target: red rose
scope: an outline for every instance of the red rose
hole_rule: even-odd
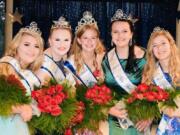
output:
[[[155,101],[155,99],[154,95],[150,92],[149,91],[146,95],[146,99],[149,101]]]
[[[127,101],[129,104],[133,102],[135,99],[133,97],[129,97],[127,100]]]
[[[77,110],[79,111],[80,110],[84,110],[85,108],[85,106],[83,102],[81,101],[77,103],[77,107],[78,105]]]
[[[169,98],[169,94],[166,92],[162,90],[161,92],[159,89],[158,93],[157,98],[159,101],[167,100]]]
[[[63,86],[59,84],[57,85],[56,86],[56,92],[58,93],[62,92],[63,88]]]
[[[72,118],[71,122],[74,124],[81,123],[83,121],[84,117],[84,111],[80,111],[82,112],[77,112],[75,116]]]
[[[61,97],[63,101],[67,96],[62,92],[58,93],[60,94],[56,94]]]
[[[64,134],[65,135],[73,135],[71,129],[70,128],[66,129],[66,130]]]
[[[41,112],[46,112],[43,105],[39,104],[38,103],[38,107]]]
[[[40,98],[38,97],[45,95],[43,93],[43,89],[39,89],[41,90],[32,91],[31,96],[33,96],[31,97],[35,99]]]
[[[51,86],[47,91],[47,94],[52,95],[54,95],[56,92],[55,86]]]
[[[43,104],[43,110],[48,113],[51,112],[52,108],[52,107],[53,106],[49,105],[44,106]]]
[[[63,96],[62,98],[61,95],[57,95],[52,98],[56,101],[56,104],[61,104],[63,100]]]
[[[99,70],[95,70],[93,73],[93,75],[97,78],[101,76],[101,71]]]
[[[147,91],[149,87],[147,87],[149,86],[143,83],[139,85],[138,85],[136,89],[141,92],[143,92]]]
[[[82,122],[82,121],[84,118],[84,112],[82,112],[78,113],[78,115],[76,117],[76,123],[78,123]]]
[[[53,105],[57,105],[57,100],[55,98],[51,98],[50,104]]]
[[[55,105],[56,106],[52,106],[51,115],[53,116],[57,116],[61,114],[62,112],[61,108],[59,106]]]
[[[103,100],[101,98],[97,98],[93,100],[98,104],[104,104]]]
[[[44,102],[47,102],[48,105],[51,101],[52,97],[48,95],[47,95],[43,97]]]
[[[144,97],[142,93],[138,93],[140,94],[136,94],[136,99],[138,99],[142,100]]]

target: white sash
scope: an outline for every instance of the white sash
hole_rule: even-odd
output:
[[[46,54],[44,56],[44,61],[42,66],[41,69],[42,70],[46,72],[54,79],[58,82],[64,80],[65,78],[65,74],[63,72],[58,66],[52,58]]]
[[[35,86],[39,87],[41,84],[39,79],[29,70],[25,70],[21,69],[21,68],[18,62],[15,58],[8,56],[3,57],[0,61],[2,63],[7,63],[11,65],[19,76],[21,77],[21,80],[20,80],[23,84],[27,91],[27,94],[30,95],[32,90],[34,89],[34,85]]]
[[[172,86],[166,79],[163,73],[159,64],[157,64],[157,69],[153,77],[153,79],[156,85],[157,85],[162,88],[172,88]]]
[[[73,73],[76,78],[77,79],[83,84],[87,86],[87,87],[93,84],[97,83],[97,79],[96,78],[93,74],[89,68],[86,64],[83,64],[83,70],[80,71],[80,74],[79,72],[77,76],[77,73],[72,72],[72,70],[68,67],[71,72]],[[76,68],[73,60],[71,59],[66,60],[71,64],[75,71],[76,71]]]
[[[156,85],[157,85],[162,88],[172,88],[172,86],[166,79],[161,68],[159,64],[157,64],[157,68],[155,73],[154,74],[153,79]],[[165,131],[168,126],[168,123],[164,117],[164,115],[163,115],[160,122],[158,127],[157,132],[156,134],[159,135],[163,135]]]
[[[136,88],[136,87],[128,78],[126,75],[126,74],[123,69],[118,59],[118,57],[115,51],[115,48],[113,48],[108,54],[108,60],[112,74],[113,74],[113,76],[118,84],[125,90],[127,91],[125,92],[132,93],[130,92]]]

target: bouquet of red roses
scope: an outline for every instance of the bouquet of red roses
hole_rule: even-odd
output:
[[[12,74],[8,76],[0,75],[0,115],[3,116],[7,116],[11,115],[12,111],[12,106],[14,106],[22,104],[28,104],[32,101],[31,100],[30,96],[26,95],[26,90],[25,88],[18,78],[15,77],[15,75],[12,75]]]
[[[153,85],[139,84],[136,89],[129,95],[125,98],[126,108],[128,112],[129,118],[134,122],[136,122],[140,120],[145,120],[149,119],[158,118],[160,117],[160,112],[158,106],[158,102],[161,102],[167,100],[169,97],[169,93],[157,86]]]
[[[71,121],[76,113],[77,107],[78,107],[77,102],[75,98],[74,92],[74,88],[73,86],[68,83],[70,82],[65,81],[60,84],[56,84],[51,82],[51,84],[47,87],[36,90],[32,92],[32,98],[36,100],[37,101],[37,105],[41,113],[40,117],[36,117],[35,115],[29,124],[31,128],[33,128],[37,129],[44,134],[50,135],[55,133],[59,134],[64,132],[72,123]]]
[[[64,134],[65,135],[73,135],[71,127],[72,128],[74,126],[75,126],[83,121],[84,117],[84,113],[85,109],[84,103],[81,101],[80,100],[77,104],[77,107],[76,112],[74,116],[71,120],[71,126],[70,124],[69,128],[67,128]]]
[[[66,96],[64,92],[61,90],[63,90],[63,86],[59,84],[51,86],[47,89],[43,89],[43,88],[39,90],[33,91],[32,94],[32,98],[36,100],[38,104],[38,108],[39,108],[41,112],[46,113],[48,113],[52,115],[53,116],[57,116],[61,114],[62,112],[62,110],[60,106],[63,101],[65,100]]]
[[[79,124],[75,126],[75,128],[83,130],[84,129],[88,129],[93,131],[97,131],[99,128],[99,122],[105,120],[107,120],[108,112],[109,108],[113,106],[114,104],[112,100],[113,96],[113,95],[110,89],[105,85],[103,85],[105,84],[99,85],[96,84],[89,88],[88,88],[84,86],[80,85],[81,86],[77,86],[77,98],[79,101],[83,101],[85,105],[85,113],[83,121]]]
[[[159,104],[159,109],[166,114],[167,114],[171,117],[180,117],[180,90],[173,88],[167,88],[166,91],[168,92],[169,96],[170,97],[166,100],[161,102],[159,102],[158,106]]]

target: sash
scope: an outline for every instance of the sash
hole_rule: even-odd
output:
[[[73,74],[76,78],[77,79],[84,85],[87,87],[92,85],[96,83],[97,83],[97,79],[96,78],[93,74],[89,68],[86,64],[83,64],[83,70],[79,71],[81,72],[77,74],[76,71],[75,65],[73,60],[68,59],[65,63],[65,65]]]
[[[113,48],[108,54],[108,60],[110,67],[110,69],[114,78],[116,81],[126,92],[131,93],[131,91],[135,89],[136,87],[129,79],[123,69],[118,59],[118,57],[115,51],[115,48]]]
[[[153,77],[153,82],[154,80],[155,84],[162,88],[172,88],[172,86],[166,79],[161,68],[159,64],[157,64],[157,69]]]
[[[42,65],[41,70],[42,70],[48,73],[54,80],[58,82],[61,81],[65,79],[65,74],[63,72],[58,66],[52,58],[46,54],[44,56],[44,61]]]
[[[32,90],[33,90],[34,86],[35,86],[39,87],[41,84],[40,80],[29,70],[25,70],[21,69],[21,68],[17,60],[14,58],[10,56],[5,56],[7,57],[3,57],[0,61],[0,63],[5,63],[9,64],[13,67],[15,71],[21,78],[21,80],[20,80],[26,89],[27,90],[27,94],[30,95]]]
[[[170,81],[167,81],[159,64],[157,64],[157,69],[153,77],[153,82],[154,80],[155,84],[162,88],[172,88],[172,85],[168,82]],[[163,135],[165,132],[168,126],[168,122],[166,118],[165,119],[165,115],[163,115],[160,122],[158,126],[157,133],[155,134],[159,135]]]

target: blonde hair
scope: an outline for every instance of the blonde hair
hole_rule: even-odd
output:
[[[17,49],[19,46],[23,36],[25,35],[29,35],[33,37],[37,40],[37,43],[39,47],[40,51],[39,55],[35,60],[35,61],[28,66],[28,69],[32,70],[33,72],[39,69],[42,64],[43,60],[43,56],[44,42],[42,38],[38,33],[30,31],[25,30],[24,32],[23,27],[15,36],[7,48],[5,52],[5,56],[10,56],[14,57],[17,56]]]
[[[97,25],[93,24],[88,24],[81,26],[76,32],[76,33],[73,43],[72,47],[70,51],[71,52],[69,53],[74,55],[74,59],[75,65],[77,69],[78,72],[82,69],[83,65],[83,60],[81,50],[82,52],[82,48],[78,41],[78,38],[82,38],[81,37],[85,32],[85,31],[89,29],[94,30],[97,34],[97,38],[99,39],[97,44],[95,50],[95,57],[99,54],[101,54],[105,52],[105,50],[104,45],[103,45],[101,40],[98,38],[100,37],[100,33],[98,29]],[[101,68],[99,67],[98,66],[97,61],[95,61],[93,62],[96,68],[99,69]]]
[[[147,51],[146,58],[147,56],[147,62],[144,68],[143,77],[142,81],[148,84],[152,83],[153,76],[155,72],[156,68],[156,64],[158,61],[155,57],[153,53],[153,46],[152,48],[153,41],[156,37],[161,36],[163,36],[168,39],[168,40],[170,44],[170,51],[171,49],[169,63],[168,65],[169,69],[169,73],[172,79],[172,81],[173,85],[178,86],[180,85],[180,66],[180,54],[179,49],[178,49],[172,36],[168,31],[164,30],[160,30],[152,33],[148,42]]]

